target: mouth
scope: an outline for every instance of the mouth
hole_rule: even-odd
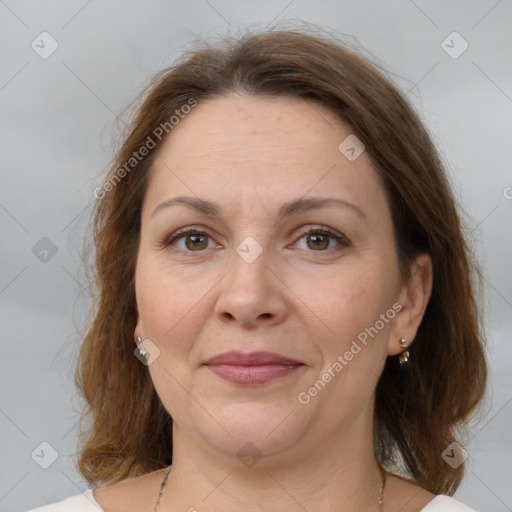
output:
[[[214,357],[206,362],[205,366],[216,375],[221,378],[232,383],[248,386],[262,385],[290,375],[296,372],[305,366],[304,364],[299,361],[270,352],[256,352],[245,354],[238,352],[228,352]]]

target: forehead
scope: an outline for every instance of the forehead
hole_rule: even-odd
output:
[[[146,200],[152,202],[164,199],[170,194],[192,193],[204,198],[236,196],[240,201],[251,202],[257,197],[271,201],[275,198],[294,199],[309,193],[332,195],[333,189],[349,196],[357,193],[362,201],[374,201],[383,194],[382,184],[366,152],[351,162],[339,149],[339,145],[352,134],[352,130],[327,108],[318,103],[290,97],[258,98],[233,94],[202,101],[175,127],[163,143],[153,168]]]
[[[344,125],[332,112],[322,105],[297,98],[283,97],[261,98],[236,95],[230,95],[201,101],[195,109],[176,126],[166,141],[162,153],[171,161],[183,162],[184,158],[191,164],[214,158],[232,160],[236,154],[236,162],[243,167],[249,160],[280,164],[283,158],[285,162],[311,166],[321,164],[324,159],[320,156],[336,155],[340,135],[350,133],[350,129]]]

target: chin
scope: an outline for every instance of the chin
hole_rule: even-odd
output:
[[[281,452],[300,445],[301,433],[305,430],[306,424],[301,429],[301,422],[291,407],[287,407],[277,404],[244,402],[239,404],[232,404],[216,408],[215,418],[219,423],[214,422],[216,427],[212,428],[212,418],[203,424],[195,423],[196,431],[210,448],[214,447],[230,456],[236,456],[241,459],[251,455],[257,458],[263,456],[277,455]]]

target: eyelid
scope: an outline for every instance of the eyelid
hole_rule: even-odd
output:
[[[311,226],[306,226],[305,230],[300,231],[300,237],[301,237],[312,232],[325,232],[330,235],[338,237],[347,241],[349,241],[347,237],[341,233],[327,226],[321,225],[315,225]]]
[[[194,225],[181,228],[173,232],[171,235],[167,236],[163,239],[161,244],[164,248],[168,246],[173,242],[185,236],[190,233],[197,234],[205,235],[213,240],[213,237],[209,234],[209,230],[205,228],[200,226],[195,226]],[[192,253],[193,251],[187,251]],[[200,250],[196,252],[201,252]]]
[[[326,254],[330,254],[333,252],[339,251],[341,247],[346,247],[350,244],[350,240],[346,236],[339,232],[333,229],[326,226],[320,225],[310,226],[305,229],[306,230],[301,231],[296,240],[294,244],[305,236],[311,233],[316,233],[325,234],[334,239],[338,242],[338,246],[330,249],[318,251],[307,251],[313,253]]]

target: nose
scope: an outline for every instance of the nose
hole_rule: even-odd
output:
[[[264,326],[268,327],[282,322],[286,317],[288,310],[285,294],[287,289],[275,269],[270,268],[266,249],[254,261],[250,262],[237,253],[233,254],[233,262],[232,269],[222,281],[219,296],[215,305],[215,313],[220,320],[225,323],[238,324],[243,328],[248,329]]]

